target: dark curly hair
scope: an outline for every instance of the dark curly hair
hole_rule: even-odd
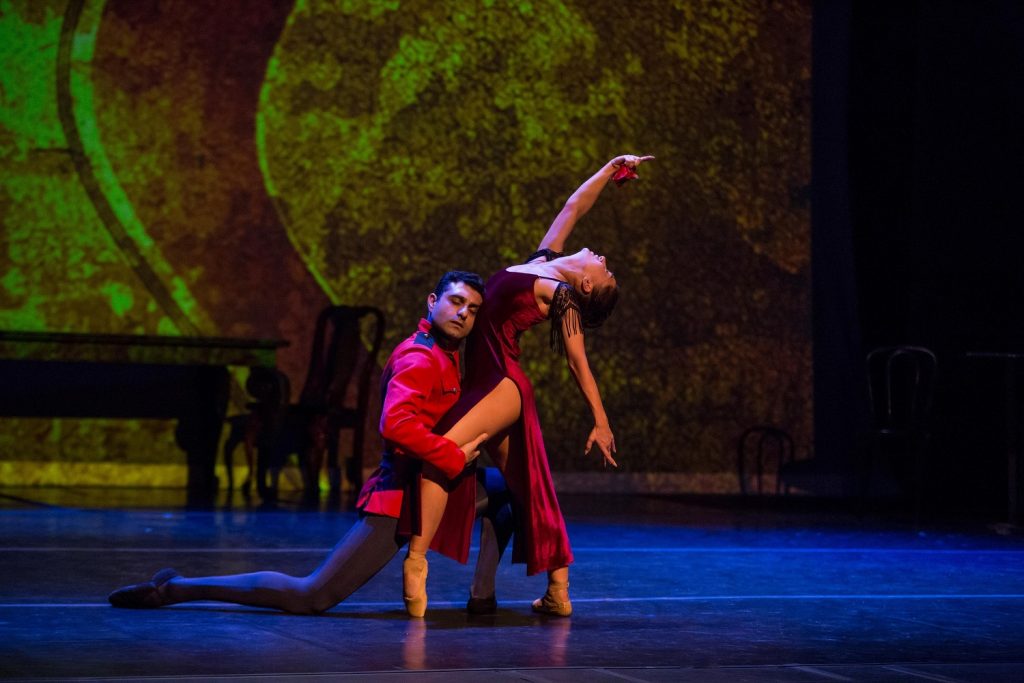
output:
[[[453,270],[445,273],[440,279],[435,287],[434,292],[435,297],[440,299],[451,284],[461,282],[474,289],[483,297],[485,296],[485,285],[483,279],[478,274],[466,271]]]

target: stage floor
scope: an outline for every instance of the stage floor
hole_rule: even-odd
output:
[[[499,612],[491,617],[470,617],[463,611],[472,569],[432,554],[430,568],[430,608],[424,620],[408,620],[401,605],[401,561],[397,559],[352,598],[322,616],[308,617],[215,603],[194,603],[147,611],[111,609],[104,596],[115,587],[146,579],[164,565],[192,575],[273,569],[299,575],[311,571],[356,517],[336,511],[258,510],[236,501],[211,512],[184,511],[181,492],[128,492],[121,490],[0,490],[0,677],[17,679],[174,680],[229,677],[233,680],[460,681],[495,680],[548,681],[996,681],[1024,681],[1024,536],[995,534],[983,521],[941,525],[920,533],[906,523],[792,506],[762,508],[645,498],[567,497],[563,501],[576,555],[571,577],[574,614],[570,619],[539,618],[530,613],[529,602],[544,591],[544,577],[526,577],[523,567],[503,562],[498,579]]]

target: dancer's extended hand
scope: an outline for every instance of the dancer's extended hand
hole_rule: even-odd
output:
[[[595,425],[588,438],[585,449],[585,454],[589,454],[592,447],[596,442],[603,456],[603,461],[605,465],[610,464],[614,467],[618,467],[613,455],[616,451],[614,436],[608,426],[599,426]]]
[[[616,167],[620,167],[624,165],[630,168],[635,168],[644,162],[656,159],[653,155],[640,156],[627,154],[618,156],[611,161],[611,164]]]
[[[490,436],[486,433],[482,433],[476,438],[460,447],[464,452],[467,464],[468,464],[480,456],[479,446]]]

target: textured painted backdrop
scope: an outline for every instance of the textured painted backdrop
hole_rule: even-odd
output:
[[[451,266],[489,273],[528,254],[573,188],[609,157],[624,151],[658,155],[635,183],[608,189],[570,244],[605,252],[624,289],[612,321],[588,339],[592,360],[612,418],[624,470],[730,475],[735,437],[749,424],[771,422],[786,426],[805,447],[811,440],[809,273],[810,2],[806,1],[498,2],[301,1],[297,2],[160,2],[140,0],[0,1],[0,212],[0,329],[286,337],[293,342],[280,364],[300,386],[313,315],[327,302],[379,304],[389,319],[388,345],[409,333],[439,272]],[[7,419],[0,424],[0,447],[6,460],[110,459],[133,462],[169,462],[179,458],[165,424]],[[588,416],[562,361],[544,348],[545,333],[524,338],[524,358],[536,385],[554,469],[591,469],[597,463],[580,458]]]

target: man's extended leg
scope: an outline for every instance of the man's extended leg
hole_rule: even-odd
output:
[[[110,595],[111,604],[123,607],[155,607],[189,601],[208,600],[279,609],[293,613],[312,614],[324,611],[345,599],[382,569],[405,543],[396,537],[397,519],[376,515],[366,515],[360,519],[338,543],[322,564],[307,577],[298,577],[267,571],[233,575],[189,578],[175,576],[155,586],[150,582],[122,588]]]

